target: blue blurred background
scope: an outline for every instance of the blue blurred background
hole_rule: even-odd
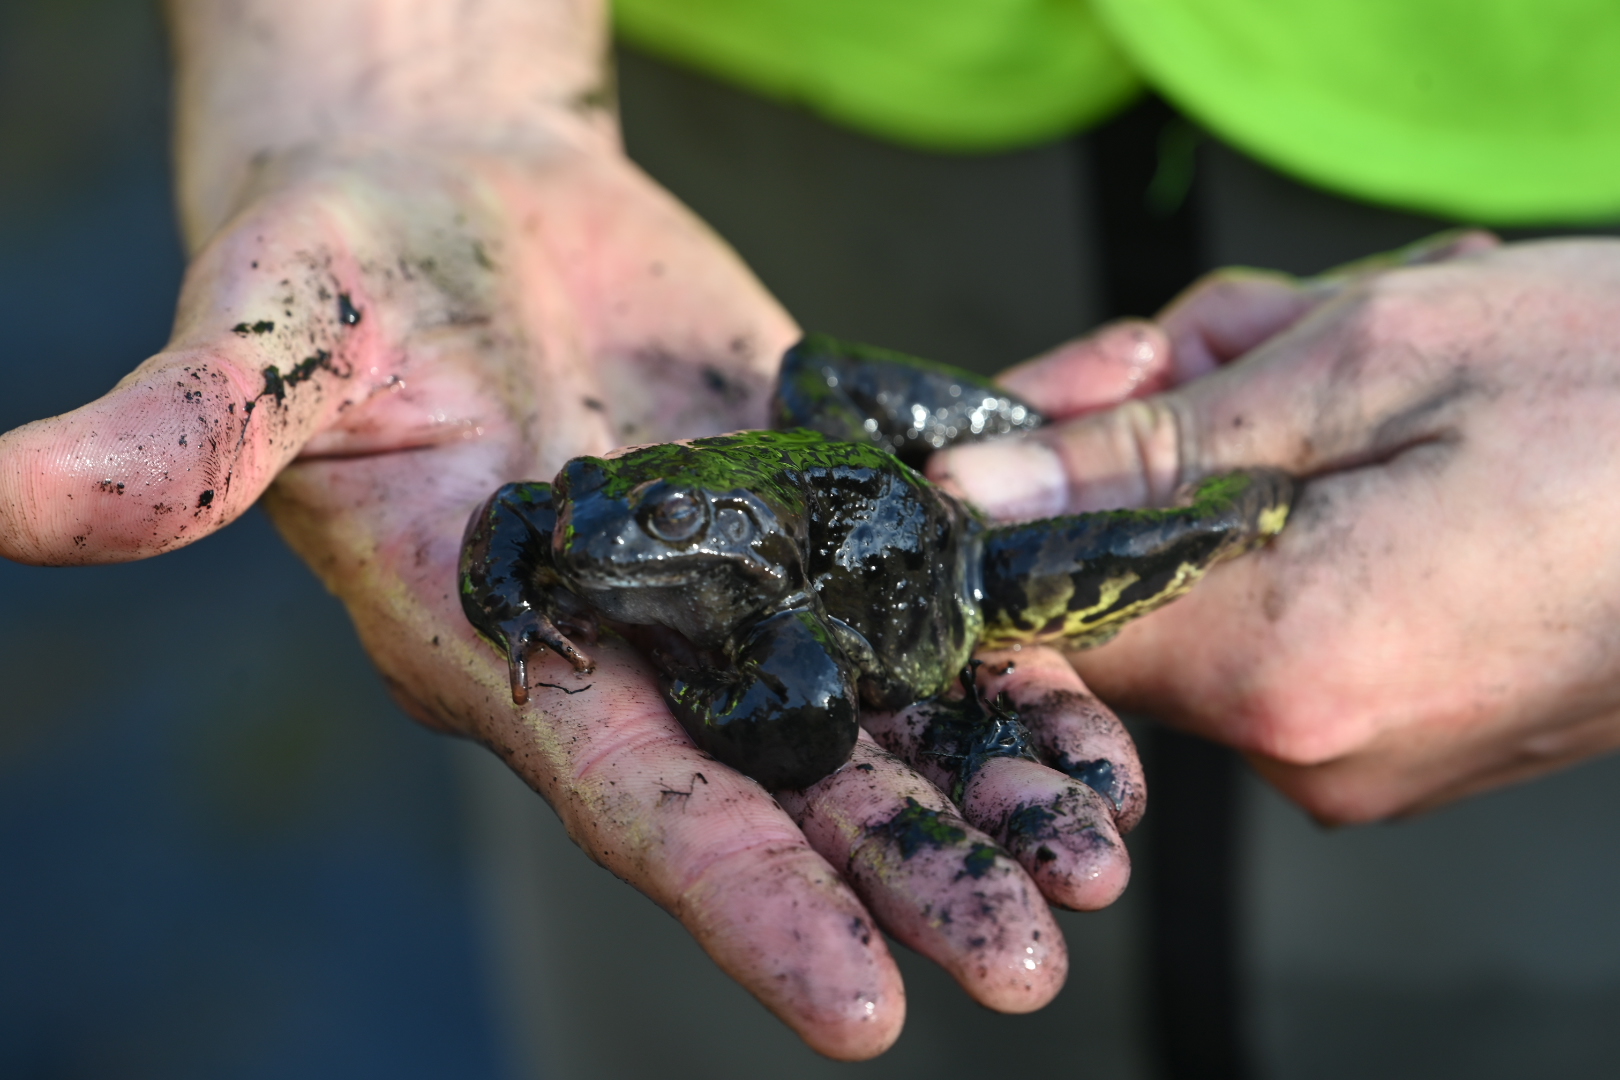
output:
[[[0,562],[0,1075],[8,1078],[129,1077],[490,1077],[500,1071],[477,942],[450,744],[409,724],[387,700],[342,613],[256,511],[220,535],[163,559],[116,567],[52,571]],[[71,408],[99,394],[164,342],[183,265],[169,194],[163,46],[153,6],[142,0],[3,0],[0,20],[0,430]]]

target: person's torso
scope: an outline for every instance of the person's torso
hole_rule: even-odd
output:
[[[1458,218],[1500,223],[1596,220],[1620,215],[1620,5],[1610,0],[981,0],[615,0],[619,32],[631,43],[884,138],[937,151],[976,152],[1010,149],[1062,137],[1104,119],[1147,83],[1226,140],[1275,167],[1343,194]]]

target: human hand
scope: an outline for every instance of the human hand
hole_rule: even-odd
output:
[[[1247,752],[1266,777],[1323,821],[1363,821],[1416,810],[1565,765],[1620,745],[1620,689],[1611,614],[1620,599],[1620,573],[1609,553],[1620,515],[1609,495],[1618,479],[1614,417],[1620,404],[1620,243],[1585,240],[1501,247],[1472,233],[1443,259],[1402,269],[1365,269],[1329,282],[1293,282],[1275,275],[1216,275],[1167,310],[1161,328],[1119,327],[1008,375],[1009,384],[1047,408],[1136,356],[1142,382],[1168,385],[1241,354],[1241,360],[1166,392],[1049,428],[1017,448],[970,447],[937,457],[931,471],[1001,511],[1020,514],[1163,502],[1186,480],[1241,465],[1272,465],[1308,479],[1287,530],[1266,549],[1218,569],[1187,598],[1126,628],[1115,642],[1072,659],[1105,700],[1149,713]],[[1040,477],[999,505],[993,476]]]
[[[1012,672],[985,680],[1024,705],[1043,754],[1112,771],[1104,796],[1060,773],[1023,761],[990,762],[963,791],[960,811],[938,790],[949,774],[910,765],[866,741],[843,773],[781,801],[698,753],[665,708],[653,672],[621,644],[600,643],[596,677],[585,682],[558,660],[536,666],[534,679],[550,685],[525,708],[512,705],[501,657],[468,626],[454,591],[461,532],[472,509],[503,480],[551,477],[566,458],[618,446],[762,425],[776,359],[798,330],[727,249],[621,157],[598,109],[531,122],[518,138],[443,139],[411,129],[305,140],[297,124],[274,152],[222,156],[217,140],[185,141],[185,131],[218,130],[228,117],[187,118],[182,108],[182,209],[199,250],[188,274],[171,343],[95,404],[0,436],[0,554],[30,562],[68,564],[143,558],[193,541],[226,524],[260,497],[287,539],[345,603],[396,699],[425,724],[485,741],[550,802],[587,853],[675,914],[723,966],[822,1052],[852,1059],[880,1052],[899,1033],[905,998],[879,925],[947,967],[979,1001],[1010,1012],[1038,1008],[1060,988],[1068,960],[1042,893],[1075,908],[1105,905],[1123,888],[1129,865],[1119,835],[1141,812],[1142,787],[1130,739],[1053,655],[1026,650]],[[319,38],[325,12],[281,20]],[[289,122],[279,113],[244,125],[274,132]],[[1017,812],[1034,803],[1053,811],[1039,822]],[[201,78],[182,64],[181,92]],[[991,849],[994,833],[1015,857]]]

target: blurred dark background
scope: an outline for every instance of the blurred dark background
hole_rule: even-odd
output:
[[[874,1064],[841,1067],[815,1058],[709,964],[675,924],[572,849],[547,809],[485,753],[417,730],[388,703],[342,613],[254,512],[216,537],[159,560],[117,567],[51,571],[0,563],[0,1077],[640,1077],[808,1077],[844,1073],[949,1080],[979,1075],[1145,1078],[1165,1075],[1145,1000],[1156,814],[1132,841],[1140,877],[1120,906],[1095,916],[1061,916],[1075,959],[1069,988],[1040,1015],[997,1018],[972,1005],[938,972],[903,953],[912,1016],[898,1048]],[[1238,1023],[1249,1074],[1279,1080],[1363,1077],[1611,1077],[1620,1054],[1620,762],[1612,759],[1404,824],[1323,831],[1245,774],[1234,777],[1228,850]],[[1080,209],[1097,183],[1091,141],[987,159],[938,159],[882,147],[627,54],[621,58],[629,149],[734,242],[807,325],[992,368],[1085,329],[1108,309],[1096,254],[1105,244]],[[163,43],[149,0],[0,0],[0,428],[63,411],[99,394],[164,341],[183,264],[168,191]],[[1207,142],[1197,153],[1202,262],[1242,261],[1306,272],[1427,233],[1436,222],[1336,205]]]

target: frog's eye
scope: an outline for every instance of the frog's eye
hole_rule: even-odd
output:
[[[643,520],[644,526],[655,538],[674,543],[691,541],[701,536],[707,525],[707,503],[688,491],[672,490],[652,502],[647,508]]]

